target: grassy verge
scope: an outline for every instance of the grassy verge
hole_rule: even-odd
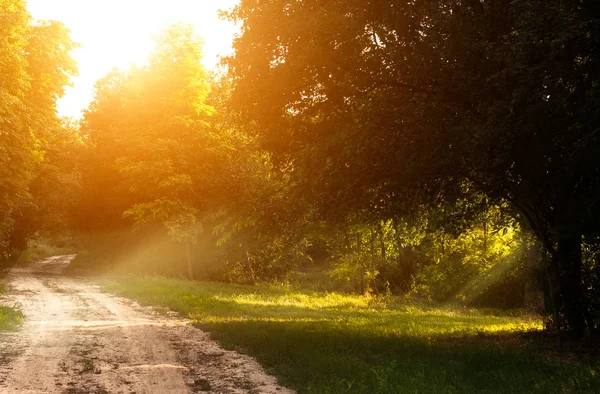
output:
[[[301,393],[530,393],[600,392],[600,364],[578,361],[563,361],[547,357],[534,341],[525,338],[541,328],[541,321],[525,317],[496,314],[492,311],[456,310],[413,303],[393,298],[379,299],[329,293],[305,292],[288,289],[217,284],[151,277],[145,278],[124,277],[101,281],[107,289],[145,304],[167,307],[195,319],[199,327],[206,330],[226,348],[242,351],[253,356],[285,385],[296,389]]]
[[[19,311],[13,308],[8,307],[0,305],[0,331],[7,331],[16,329],[23,319],[23,314]],[[4,283],[0,283],[0,294],[4,293],[6,289],[6,285]]]

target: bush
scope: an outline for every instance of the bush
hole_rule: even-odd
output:
[[[74,248],[68,247],[58,247],[45,238],[36,238],[28,241],[26,250],[21,251],[14,249],[11,252],[10,260],[15,263],[20,264],[27,263],[45,258],[58,255],[74,254]]]

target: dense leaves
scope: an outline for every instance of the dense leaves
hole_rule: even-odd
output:
[[[530,1],[444,1],[440,2],[336,1],[328,2],[279,0],[266,2],[243,1],[228,16],[243,25],[235,44],[235,55],[227,60],[235,83],[233,103],[249,118],[259,122],[258,130],[266,148],[281,156],[282,162],[294,164],[302,195],[308,193],[327,214],[365,209],[394,215],[412,206],[439,204],[439,199],[454,193],[457,185],[466,180],[488,196],[506,199],[517,209],[551,254],[550,267],[558,318],[578,336],[597,325],[587,317],[594,308],[584,297],[581,258],[582,235],[597,233],[599,211],[597,201],[600,170],[596,153],[600,150],[598,135],[598,7],[594,2]]]
[[[76,175],[69,173],[74,169],[68,162],[59,151],[64,147],[78,145],[76,134],[72,128],[64,128],[56,112],[56,100],[62,96],[71,76],[77,72],[76,65],[68,53],[77,46],[71,40],[67,30],[62,24],[55,22],[33,22],[25,7],[25,2],[17,0],[3,0],[0,4],[0,216],[0,254],[6,256],[11,246],[22,246],[25,240],[36,230],[53,227],[59,222],[64,222],[67,214],[53,194],[63,186],[76,183]],[[34,224],[31,212],[42,213],[44,218],[36,218]],[[47,173],[55,173],[62,181],[53,178]]]

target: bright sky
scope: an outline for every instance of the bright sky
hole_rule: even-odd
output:
[[[62,22],[71,30],[73,39],[84,46],[72,54],[78,63],[80,76],[73,80],[74,86],[68,89],[65,96],[59,103],[59,114],[66,116],[80,117],[82,110],[86,108],[93,98],[93,85],[113,67],[126,69],[132,64],[143,64],[153,47],[152,35],[159,33],[162,28],[178,21],[191,23],[204,40],[205,65],[211,69],[217,64],[219,55],[230,53],[232,39],[236,30],[234,25],[218,18],[217,13],[218,9],[229,9],[239,1],[237,0],[51,0],[28,0],[28,8],[33,17],[38,20],[57,20]]]

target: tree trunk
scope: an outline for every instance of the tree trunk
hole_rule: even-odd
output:
[[[380,221],[379,226],[379,234],[381,245],[380,243],[381,249],[381,256],[384,261],[386,258],[386,246],[384,236],[383,225]]]
[[[484,258],[485,258],[487,254],[488,232],[488,226],[487,219],[488,218],[484,217],[483,224],[483,248]]]
[[[399,227],[399,222],[398,224],[395,218],[394,221],[394,228],[396,244],[398,251],[398,261],[399,263],[403,261],[404,255],[404,246],[403,248]]]
[[[364,261],[362,260],[361,251],[361,244],[360,233],[357,232],[356,236],[357,248],[357,257],[359,260],[359,279],[360,283],[359,284],[360,288],[359,290],[361,295],[363,295],[365,291],[365,278]]]
[[[371,272],[370,275],[374,275],[376,268],[376,249],[375,245],[376,237],[376,233],[372,227],[370,229],[371,240],[370,238],[370,251],[371,255],[370,262],[370,268]],[[371,286],[373,286],[375,293],[379,293],[377,284],[377,280],[374,276],[367,284],[369,291],[371,290]]]
[[[401,269],[402,275],[402,282],[398,285],[400,285],[403,291],[409,291],[412,286],[413,279],[412,262],[413,261],[407,262],[408,258],[407,253],[406,247],[402,243],[402,238],[400,229],[400,225],[396,219],[392,219],[394,220],[394,226],[396,246],[398,251],[398,255],[397,259],[398,265]]]
[[[527,275],[524,287],[524,308],[531,313],[540,314],[540,315],[544,313],[544,296],[538,273],[539,273],[542,261],[541,246],[538,240],[534,239],[531,243],[527,243],[529,246],[527,251],[526,270]]]
[[[186,260],[188,273],[188,277],[191,281],[193,278],[193,271],[191,253],[191,246],[189,241],[185,241],[185,250]]]
[[[370,252],[373,259],[375,255],[375,234],[372,228],[370,228]]]
[[[557,245],[553,264],[558,276],[565,325],[573,339],[581,339],[585,335],[586,329],[586,304],[583,284],[582,271],[582,239],[580,234],[563,234],[557,238]]]

